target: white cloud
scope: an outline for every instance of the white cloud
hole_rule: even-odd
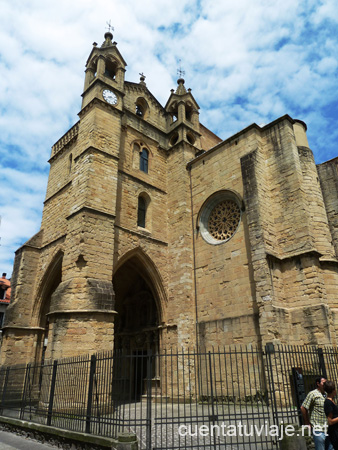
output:
[[[322,75],[333,74],[337,73],[338,64],[338,60],[331,56],[329,57],[324,57],[320,60],[318,61],[316,69],[318,73]]]

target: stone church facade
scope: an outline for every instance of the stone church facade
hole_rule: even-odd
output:
[[[49,178],[40,231],[17,251],[12,279],[12,301],[7,312],[2,341],[1,359],[4,364],[70,356],[121,347],[135,355],[170,347],[207,347],[237,343],[261,345],[271,342],[298,344],[335,344],[338,328],[338,184],[337,159],[316,166],[307,140],[305,123],[286,115],[263,127],[253,124],[231,137],[223,141],[199,122],[199,105],[180,77],[164,108],[147,88],[143,75],[138,83],[125,81],[126,64],[109,31],[101,47],[94,45],[87,62],[82,104],[78,122],[52,147]]]

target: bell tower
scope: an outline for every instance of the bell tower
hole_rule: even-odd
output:
[[[95,41],[93,47],[86,64],[84,90],[82,95],[83,99],[82,104],[82,108],[86,107],[89,102],[95,98],[99,98],[104,100],[113,105],[122,104],[122,95],[124,90],[125,68],[127,65],[122,56],[117,48],[117,43],[112,41],[113,37],[112,33],[109,31],[104,34],[105,39],[100,48]]]
[[[186,89],[182,71],[180,69],[175,92],[173,88],[165,107],[167,114],[168,155],[167,163],[168,195],[168,210],[176,213],[168,215],[169,259],[173,261],[176,268],[170,275],[169,288],[169,295],[170,303],[168,309],[168,318],[174,322],[178,316],[184,325],[178,333],[178,345],[188,345],[194,335],[196,343],[195,313],[194,272],[193,237],[191,229],[191,220],[190,173],[187,169],[187,163],[194,159],[201,149],[201,138],[199,118],[199,107],[191,92],[191,89]]]
[[[199,120],[199,107],[191,92],[190,88],[187,90],[184,85],[185,81],[181,76],[177,81],[178,86],[175,92],[173,88],[165,108],[168,113],[168,116],[169,145],[173,147],[180,143],[185,142],[195,147],[199,150],[201,147],[200,141]]]
[[[94,44],[86,64],[84,88],[82,95],[82,106],[72,140],[65,146],[55,151],[50,161],[51,169],[49,180],[47,207],[43,212],[42,229],[50,230],[48,208],[52,209],[62,223],[64,232],[63,253],[61,280],[51,297],[49,307],[46,313],[49,319],[49,339],[46,351],[46,358],[57,358],[72,355],[75,350],[71,335],[82,336],[81,340],[88,352],[113,348],[115,309],[115,295],[112,282],[117,193],[118,167],[120,155],[123,101],[125,86],[125,71],[126,63],[113,40],[113,34],[109,31],[104,34],[104,41],[100,47]],[[57,191],[59,183],[57,179],[67,161],[72,163],[67,172],[67,179],[62,192]],[[60,197],[58,205],[52,199]]]

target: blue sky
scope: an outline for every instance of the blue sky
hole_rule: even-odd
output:
[[[164,106],[176,82],[179,59],[185,72],[186,87],[190,87],[200,107],[200,121],[224,140],[252,123],[266,124],[285,114],[307,122],[309,143],[317,164],[338,156],[338,4],[336,0],[221,0],[142,0],[57,0],[3,0],[0,4],[0,152],[1,159],[0,234],[0,271],[11,275],[15,250],[39,230],[49,170],[48,162],[52,145],[78,120],[84,79],[85,64],[94,42],[102,43],[107,21],[111,20],[119,50],[128,64],[126,80],[139,82],[139,72],[144,72],[148,88]]]

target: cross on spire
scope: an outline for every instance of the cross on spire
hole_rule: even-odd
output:
[[[145,87],[145,79],[146,77],[142,71],[140,74],[139,72],[140,78],[140,84],[144,85]]]
[[[177,74],[181,79],[185,74],[185,72],[182,68],[181,63],[181,59],[179,59],[179,68],[177,70]]]
[[[105,23],[109,26],[106,27],[107,30],[108,28],[108,30],[111,34],[113,30],[114,32],[114,28],[111,24],[111,20],[108,20],[110,21]]]

